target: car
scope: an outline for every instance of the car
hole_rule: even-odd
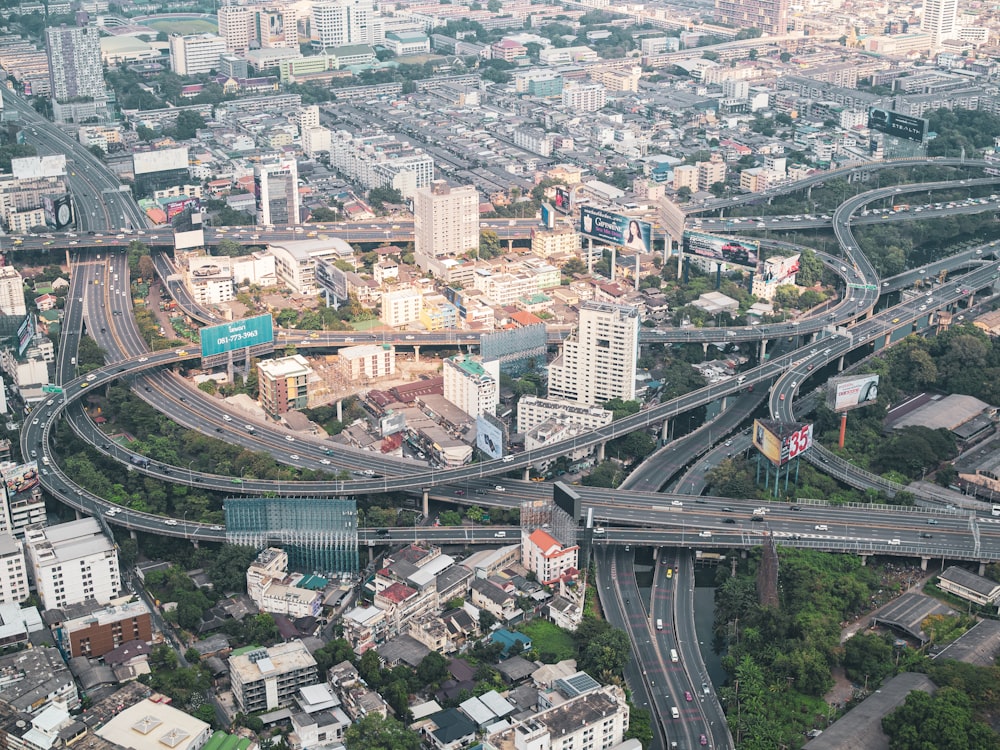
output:
[[[895,317],[897,318],[893,318],[891,322],[894,324],[899,323],[900,319],[899,317]]]
[[[920,537],[923,538],[928,539],[933,538],[933,535],[925,532],[920,534]]]
[[[783,393],[779,394],[779,399],[780,401],[784,401],[785,399],[785,395],[786,394]]]
[[[818,524],[814,525],[814,530],[819,531],[827,531],[829,530],[827,525],[825,524]]]
[[[138,360],[139,363],[143,363],[148,362],[148,357],[147,357],[143,356],[145,357],[140,357]]]
[[[324,465],[329,465],[331,464],[330,460],[326,459],[327,458],[323,458],[319,460],[320,463]]]
[[[89,383],[87,382],[83,382],[85,383],[81,383],[81,388],[85,388],[89,386]]]
[[[179,523],[175,520],[173,519],[169,519],[165,521],[165,525],[172,526],[177,526],[178,524]]]
[[[294,442],[295,440],[294,436],[290,435],[286,435],[284,439],[288,442]]]
[[[105,510],[105,515],[109,517],[112,517],[116,515],[118,511],[119,510],[115,508],[111,508],[106,511]]]
[[[219,531],[223,530],[223,526],[219,525],[213,525],[209,528],[214,531]]]
[[[802,510],[801,506],[795,505],[790,506],[790,511],[800,511]]]
[[[708,742],[706,735],[702,733],[700,736],[699,741],[700,745],[705,746],[709,743]]]
[[[708,684],[703,682],[701,688],[702,686],[702,691],[705,696],[710,695],[710,689],[708,685]]]
[[[297,454],[290,454],[289,457],[290,460],[296,461],[300,460],[300,456]]]
[[[38,425],[40,422],[39,418],[35,418],[32,422],[33,425]]]
[[[185,350],[177,350],[176,354],[178,355],[176,356],[182,357],[187,356],[188,352]]]
[[[727,447],[731,446],[733,441],[731,439],[726,441],[725,441],[724,445]]]
[[[683,502],[678,500],[674,500],[670,502],[672,506],[679,507],[683,506]]]
[[[414,340],[415,338],[416,337],[412,335],[409,335],[405,336],[406,341],[407,340]]]
[[[736,522],[735,518],[730,517],[726,517],[722,519],[721,520],[722,523],[731,524],[735,524]]]
[[[666,573],[666,577],[670,580],[673,576],[673,569],[671,568],[667,568]]]
[[[691,692],[689,691],[685,691],[685,700],[689,702],[693,701],[693,696]]]
[[[465,491],[461,489],[459,489],[454,491],[455,496],[463,496],[465,495]]]
[[[937,519],[932,518],[927,520],[927,525],[936,525],[939,523]]]

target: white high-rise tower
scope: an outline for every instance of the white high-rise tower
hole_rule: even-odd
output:
[[[636,362],[638,354],[639,311],[633,306],[588,301],[581,304],[578,328],[564,341],[562,352],[549,366],[549,397],[568,400],[591,406],[600,405],[614,398],[630,401],[635,399]]]
[[[925,0],[923,7],[923,14],[920,28],[931,36],[931,45],[932,51],[938,51],[941,47],[944,40],[958,38],[958,15],[957,0]]]

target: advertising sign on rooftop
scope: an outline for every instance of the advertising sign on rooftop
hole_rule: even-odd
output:
[[[837,412],[841,412],[868,405],[877,401],[879,380],[878,373],[858,376],[849,376],[831,379],[828,384],[827,399],[827,404],[830,409]]]
[[[887,135],[919,143],[923,141],[927,132],[927,120],[873,107],[869,110],[868,121],[868,128]]]
[[[641,253],[649,253],[652,245],[652,228],[650,223],[622,215],[584,206],[581,210],[581,218],[580,231],[584,236]]]
[[[701,232],[685,231],[683,237],[683,248],[685,253],[711,259],[723,263],[756,268],[759,262],[759,242],[741,239],[727,238]]]

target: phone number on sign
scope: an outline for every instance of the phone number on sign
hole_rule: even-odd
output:
[[[217,345],[224,345],[232,343],[236,343],[256,338],[258,337],[260,332],[255,330],[233,333],[228,336],[217,338]]]

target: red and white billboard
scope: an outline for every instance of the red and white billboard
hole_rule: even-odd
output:
[[[752,437],[753,444],[769,462],[778,466],[782,466],[803,453],[812,446],[813,438],[813,424],[779,422],[771,420],[755,420]]]

